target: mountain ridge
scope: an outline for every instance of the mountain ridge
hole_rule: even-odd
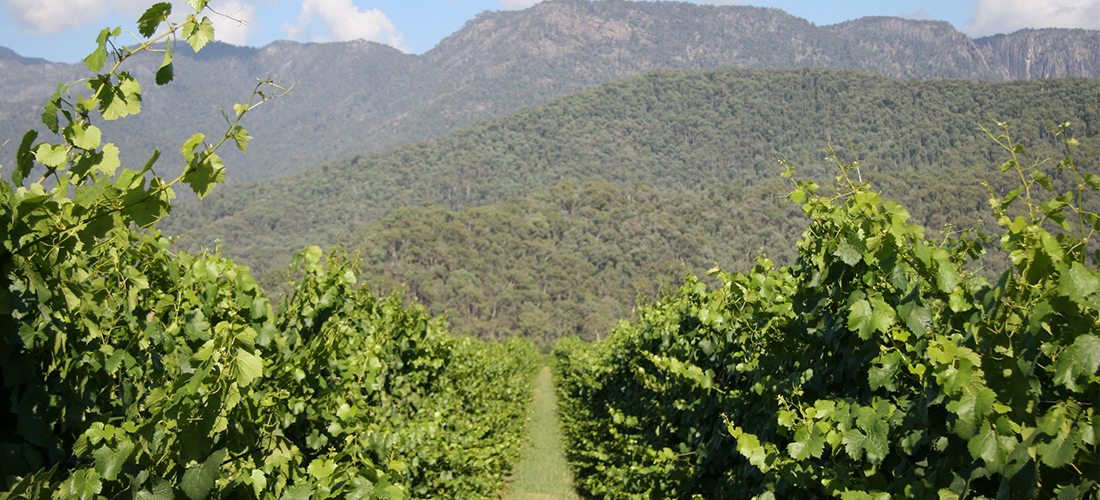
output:
[[[1039,138],[1047,131],[1045,118],[1077,123],[1081,138],[1096,137],[1100,119],[1087,97],[1100,91],[1099,80],[1071,78],[1039,82],[992,82],[896,80],[865,72],[805,68],[759,70],[726,68],[706,71],[658,70],[612,82],[491,120],[485,120],[434,139],[328,163],[287,178],[243,183],[218,190],[201,202],[181,205],[160,226],[189,251],[222,243],[227,254],[252,266],[258,275],[281,265],[290,253],[307,244],[335,245],[354,228],[402,207],[434,201],[451,210],[491,204],[564,179],[601,181],[625,188],[642,181],[658,189],[691,192],[723,185],[749,186],[773,183],[780,170],[774,159],[784,157],[804,173],[822,179],[832,174],[821,163],[821,147],[848,144],[867,168],[865,175],[881,175],[902,203],[921,193],[920,203],[934,205],[944,196],[985,199],[977,181],[966,184],[966,196],[956,194],[962,184],[929,192],[909,184],[942,175],[973,177],[976,166],[987,164],[987,138],[977,128],[988,116],[1027,123],[1026,137]],[[928,227],[940,227],[950,219],[920,219]],[[972,207],[953,215],[967,216]]]

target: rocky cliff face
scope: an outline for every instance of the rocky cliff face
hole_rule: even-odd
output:
[[[1051,78],[1070,76],[1100,78],[1100,31],[1076,29],[1053,29],[1033,30],[1029,29],[1006,35],[999,35],[977,39],[975,43],[980,47],[996,62],[1001,78],[1009,80]]]
[[[927,79],[932,78],[957,78],[1003,80],[996,65],[991,63],[989,55],[971,39],[946,22],[909,20],[893,17],[868,17],[821,28],[840,40],[843,47],[842,52],[853,69],[863,69],[894,77]]]

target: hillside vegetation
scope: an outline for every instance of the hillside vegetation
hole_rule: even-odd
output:
[[[247,155],[226,152],[226,159],[235,167],[226,174],[228,182],[281,177],[327,161],[439,136],[459,127],[549,101],[589,87],[656,69],[772,68],[817,67],[865,70],[900,79],[962,78],[995,81],[1073,76],[1100,78],[1100,31],[1055,29],[1031,31],[973,40],[946,23],[881,17],[866,18],[820,27],[780,10],[745,6],[714,6],[672,2],[552,0],[521,11],[485,12],[423,55],[404,54],[391,47],[364,41],[316,44],[279,41],[259,49],[213,44],[198,54],[177,53],[175,68],[190,78],[160,89],[151,84],[161,61],[158,55],[140,54],[131,61],[131,73],[147,88],[147,110],[134,119],[104,129],[119,138],[122,151],[145,150],[168,143],[182,142],[195,131],[220,127],[217,105],[231,105],[258,77],[296,84],[297,96],[255,110],[254,140]],[[23,125],[37,119],[42,97],[51,93],[55,82],[76,80],[82,66],[26,59],[0,52],[0,139],[19,140]],[[14,151],[0,150],[0,162],[8,163]],[[194,110],[181,108],[183,101],[204,103]]]
[[[991,224],[981,181],[1001,182],[988,168],[995,153],[978,127],[990,116],[1016,116],[1021,140],[1040,153],[1054,150],[1047,117],[1074,122],[1082,141],[1100,136],[1100,117],[1093,96],[1100,92],[1100,80],[1068,79],[1032,82],[900,81],[865,73],[824,70],[721,70],[699,72],[659,71],[613,83],[451,133],[439,139],[330,163],[286,179],[234,186],[179,209],[163,225],[183,249],[217,245],[262,276],[283,266],[292,251],[308,243],[344,244],[365,256],[367,273],[382,290],[396,289],[402,283],[434,313],[448,311],[457,330],[494,337],[517,331],[545,342],[569,333],[593,337],[627,313],[637,293],[653,298],[657,290],[689,270],[699,273],[716,263],[734,268],[749,266],[758,249],[767,247],[777,262],[789,264],[799,232],[796,209],[783,204],[776,158],[784,158],[814,178],[829,178],[822,148],[832,143],[843,157],[857,153],[865,176],[911,207],[916,220],[937,231],[949,222],[964,228]],[[279,271],[261,280],[272,288],[286,279]]]
[[[964,264],[980,255],[981,241],[971,237],[931,239],[903,205],[885,199],[859,179],[857,166],[841,162],[835,191],[824,195],[816,183],[795,178],[790,197],[809,217],[792,266],[778,266],[764,258],[746,272],[711,271],[721,282],[715,288],[691,278],[678,291],[640,309],[635,321],[620,323],[605,340],[588,345],[569,338],[555,345],[554,364],[569,459],[582,497],[598,499],[702,498],[871,500],[895,498],[984,499],[1095,499],[1100,491],[1100,453],[1096,399],[1100,384],[1100,252],[1089,249],[1100,231],[1100,214],[1081,205],[1100,191],[1100,176],[1075,164],[1084,151],[1063,126],[1053,130],[1066,143],[1063,153],[1050,162],[1025,152],[1005,125],[991,134],[1003,148],[1005,177],[1015,179],[1012,192],[991,195],[1000,246],[1011,255],[1011,263],[994,282],[971,275]],[[1074,181],[1065,192],[1050,189],[1048,174],[1067,171]]]
[[[620,319],[630,317],[636,297],[655,297],[661,289],[673,289],[687,272],[702,273],[716,264],[747,267],[763,245],[776,250],[783,262],[793,259],[792,241],[806,221],[796,207],[783,200],[780,186],[712,189],[701,193],[665,193],[644,185],[621,189],[606,183],[590,182],[579,185],[568,182],[488,206],[452,211],[436,204],[403,208],[354,234],[346,243],[363,253],[365,280],[381,291],[406,290],[435,314],[447,314],[455,332],[489,338],[526,337],[548,348],[556,339],[572,334],[594,339],[610,330]],[[278,272],[267,278],[270,283],[283,276]]]
[[[1082,138],[1096,137],[1100,128],[1100,114],[1092,97],[1100,91],[1100,80],[1082,79],[997,83],[956,80],[901,81],[865,73],[824,70],[756,70],[724,69],[700,72],[659,71],[613,83],[466,128],[433,140],[330,163],[288,178],[229,187],[199,203],[178,207],[164,228],[179,235],[183,249],[222,242],[227,253],[262,270],[271,269],[260,254],[286,257],[303,242],[334,243],[335,236],[401,207],[433,201],[452,209],[493,203],[568,179],[583,181],[599,179],[624,187],[641,181],[659,189],[699,190],[724,184],[751,185],[775,179],[777,156],[803,168],[811,176],[827,175],[822,150],[825,144],[856,151],[868,174],[898,178],[949,172],[953,180],[925,188],[915,181],[898,190],[927,203],[910,203],[918,213],[938,211],[937,205],[964,216],[974,208],[940,200],[961,188],[975,188],[976,175],[990,160],[991,151],[978,127],[989,116],[1012,116],[1022,127],[1018,132],[1041,148],[1055,145],[1040,134],[1048,128],[1047,116],[1077,123]]]

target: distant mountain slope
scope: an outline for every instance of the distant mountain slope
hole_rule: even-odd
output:
[[[978,127],[990,117],[1018,122],[1017,135],[1037,152],[1057,146],[1043,135],[1049,129],[1047,119],[1074,122],[1076,134],[1083,139],[1100,137],[1100,119],[1095,102],[1100,80],[1071,78],[1036,82],[1024,81],[996,83],[961,80],[895,80],[864,72],[815,69],[779,70],[722,69],[706,71],[657,71],[607,84],[453,132],[437,139],[329,163],[286,178],[237,185],[217,190],[203,202],[182,205],[161,225],[168,233],[180,234],[180,246],[192,249],[221,242],[226,253],[253,266],[258,276],[286,261],[290,253],[308,244],[331,244],[346,239],[356,226],[367,224],[397,208],[434,201],[450,209],[491,204],[569,179],[577,181],[602,180],[624,188],[643,182],[659,190],[698,191],[728,184],[740,187],[773,183],[781,170],[774,158],[785,157],[805,175],[825,181],[836,173],[821,161],[824,146],[851,147],[859,156],[864,175],[878,179],[889,195],[909,205],[920,222],[935,230],[948,221],[972,220],[987,198],[977,180],[998,177],[988,170],[1000,158]]]
[[[309,44],[279,41],[259,50],[216,44],[193,56],[182,46],[176,58],[180,80],[158,89],[149,81],[160,60],[146,55],[131,72],[143,80],[149,103],[139,118],[105,128],[108,139],[122,142],[131,163],[143,162],[153,147],[175,148],[196,130],[217,130],[220,119],[212,103],[231,105],[245,98],[256,77],[297,84],[298,94],[264,107],[247,123],[256,138],[247,156],[228,154],[230,182],[279,177],[325,161],[437,136],[454,128],[544,102],[598,84],[655,69],[705,69],[734,66],[752,68],[823,67],[866,70],[897,78],[956,78],[997,80],[1070,76],[1100,77],[1100,32],[1076,30],[1033,30],[973,41],[946,23],[888,18],[868,18],[822,27],[775,9],[740,6],[712,6],[670,2],[550,0],[526,10],[484,13],[419,57],[371,42]],[[39,117],[41,104],[60,81],[72,81],[86,74],[81,65],[56,64],[20,57],[8,50],[0,54],[0,142],[9,138],[17,145],[21,133]],[[15,147],[0,148],[0,164],[10,164]],[[162,169],[178,168],[175,157],[165,157]]]
[[[1043,30],[1024,30],[1008,35],[997,35],[974,40],[985,52],[995,59],[994,63],[1005,79],[1028,79],[1053,78],[1068,75],[1073,75],[1097,77],[1100,72],[1100,37],[1096,31],[1077,29],[1047,29]]]
[[[346,242],[363,256],[364,281],[381,294],[403,289],[416,298],[434,315],[448,313],[453,333],[488,338],[522,336],[547,347],[562,336],[577,335],[594,339],[631,315],[637,296],[654,299],[662,289],[673,289],[687,272],[702,276],[717,263],[726,269],[746,269],[764,246],[773,260],[791,262],[796,254],[793,242],[807,223],[800,207],[783,199],[784,185],[778,179],[766,188],[728,186],[699,193],[668,193],[643,184],[621,189],[599,181],[577,185],[568,181],[487,206],[451,211],[434,203],[402,208],[353,235]],[[266,281],[279,283],[285,275],[277,273]]]

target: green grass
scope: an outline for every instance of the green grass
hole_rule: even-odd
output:
[[[577,499],[572,484],[572,478],[565,461],[556,409],[557,400],[553,388],[549,367],[545,367],[536,378],[532,407],[533,413],[529,426],[529,439],[524,448],[524,456],[513,472],[511,488],[505,498],[512,500],[536,500]]]

